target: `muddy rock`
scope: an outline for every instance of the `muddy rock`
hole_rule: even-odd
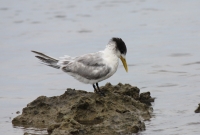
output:
[[[151,102],[154,102],[155,98],[153,98],[150,96],[150,92],[143,92],[145,93],[141,93],[140,96],[139,101],[148,105],[151,106]]]
[[[150,106],[154,99],[150,97],[150,92],[142,93],[141,94],[139,89],[128,84],[119,84],[114,86],[108,83],[100,89],[105,93],[106,97],[90,92],[83,91],[81,90],[67,89],[63,95],[51,97],[41,96],[36,99],[27,105],[27,107],[23,108],[22,114],[18,116],[12,120],[13,125],[18,126],[27,126],[31,127],[42,128],[46,127],[49,134],[54,135],[115,135],[136,133],[140,131],[145,130],[145,125],[143,121],[151,118],[152,107]]]
[[[197,105],[199,105],[195,111],[195,113],[200,113],[200,103]]]

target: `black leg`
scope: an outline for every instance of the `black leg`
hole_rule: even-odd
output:
[[[96,83],[96,85],[98,89],[98,91],[99,91],[101,95],[105,96],[105,93],[101,91],[98,85],[98,83]]]
[[[98,92],[94,84],[93,85],[94,90],[97,94]]]

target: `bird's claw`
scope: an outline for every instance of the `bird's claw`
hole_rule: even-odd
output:
[[[104,92],[100,91],[95,91],[95,93],[99,94],[101,96],[105,97],[106,96]]]

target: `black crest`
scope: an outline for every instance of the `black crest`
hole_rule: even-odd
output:
[[[110,39],[115,42],[116,42],[116,45],[117,49],[122,53],[120,54],[125,54],[126,56],[127,50],[126,46],[124,42],[121,38],[112,37],[114,38]]]

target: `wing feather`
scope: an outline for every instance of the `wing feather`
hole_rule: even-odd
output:
[[[85,55],[78,57],[77,57],[72,61],[67,64],[68,65],[63,66],[62,70],[69,73],[73,76],[78,75],[89,80],[97,80],[102,78],[108,75],[109,74],[111,69],[104,63],[102,57],[102,53],[100,52],[96,53],[94,53]]]

